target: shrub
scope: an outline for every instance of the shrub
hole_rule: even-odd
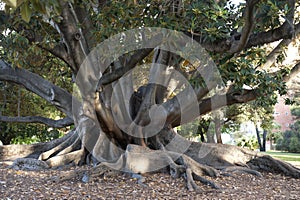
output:
[[[11,123],[7,123],[1,122],[0,125],[0,140],[2,140],[3,144],[7,145],[8,144],[29,144],[48,141],[61,137],[63,134],[63,132],[57,129],[47,128],[46,126],[38,124],[31,124]]]
[[[290,141],[289,148],[289,152],[296,153],[300,152],[300,145],[298,137],[294,136],[293,136]]]
[[[247,137],[243,136],[242,138],[237,139],[237,146],[246,147],[252,150],[254,150],[258,148],[259,147],[257,139],[255,136]]]

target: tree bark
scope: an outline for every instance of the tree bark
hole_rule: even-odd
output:
[[[72,96],[70,93],[46,80],[40,76],[29,71],[25,69],[17,68],[13,68],[8,64],[2,60],[0,60],[0,80],[12,82],[24,86],[28,90],[36,94],[50,103],[55,106],[59,110],[66,114],[69,118],[73,119],[72,104]]]
[[[257,139],[259,146],[260,151],[263,151],[263,146],[261,140],[260,133],[257,125],[255,125],[256,135],[257,135]]]
[[[222,143],[221,130],[221,120],[219,116],[216,116],[214,120],[215,124],[215,130],[217,139],[217,143],[218,143],[222,144],[223,142]]]
[[[267,130],[263,130],[263,142],[262,151],[265,152],[266,150],[266,142],[267,134]]]

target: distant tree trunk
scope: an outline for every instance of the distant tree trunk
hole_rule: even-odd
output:
[[[201,136],[200,137],[201,142],[205,142],[205,136],[204,138],[205,131],[204,133],[203,128],[201,124],[199,124],[197,130],[197,134]]]
[[[259,146],[260,150],[261,152],[263,148],[264,147],[262,147],[260,135],[259,130],[257,125],[255,125],[256,133]]]
[[[259,150],[265,152],[266,150],[266,142],[267,130],[263,130],[263,144],[261,145],[263,145],[261,150]]]
[[[18,94],[17,109],[17,116],[20,117],[21,116],[20,112],[21,106],[21,90],[22,89],[18,88]]]
[[[259,146],[261,152],[265,152],[266,150],[266,139],[267,131],[265,130],[263,130],[263,141],[261,141],[260,135],[257,124],[256,127],[256,133]]]
[[[221,130],[221,120],[219,116],[216,116],[214,121],[215,123],[215,130],[217,141],[217,143],[221,143],[222,145],[223,141],[222,143]]]
[[[274,134],[270,135],[269,139],[270,143],[270,150],[274,150],[273,143],[273,136],[272,135]]]
[[[207,134],[207,143],[216,143],[214,136],[214,133],[212,131],[208,131]]]

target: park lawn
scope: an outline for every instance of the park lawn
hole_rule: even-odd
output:
[[[290,153],[286,152],[272,151],[267,151],[269,152],[264,152],[267,154],[271,156],[282,160],[285,161],[290,162],[288,161],[300,162],[300,153]]]

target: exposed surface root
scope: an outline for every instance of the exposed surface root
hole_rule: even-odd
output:
[[[193,174],[194,181],[195,180],[200,181],[202,183],[206,185],[208,185],[215,189],[220,189],[220,187],[212,181],[209,180],[201,176],[199,176],[195,174]]]
[[[187,187],[190,191],[194,191],[201,192],[201,191],[195,182],[194,176],[198,180],[215,188],[219,188],[218,186],[204,178],[205,175],[215,177],[219,175],[218,171],[211,167],[200,164],[195,161],[187,156],[174,152],[158,150],[151,150],[145,147],[134,145],[128,145],[121,163],[119,159],[119,165],[122,165],[121,170],[134,173],[139,173],[143,174],[152,171],[157,171],[165,168],[169,168],[172,177],[177,178],[183,176],[186,178],[187,183]]]
[[[197,181],[209,186],[214,189],[219,189],[221,188],[207,177],[218,177],[219,175],[230,176],[234,173],[247,173],[261,177],[260,171],[266,171],[275,173],[279,173],[296,178],[300,178],[300,169],[282,161],[275,159],[270,156],[244,150],[240,148],[226,145],[218,146],[214,144],[193,144],[186,154],[181,154],[175,151],[176,149],[171,150],[163,147],[159,150],[152,150],[146,147],[129,144],[124,153],[116,154],[119,155],[114,161],[106,162],[102,162],[90,169],[69,171],[62,174],[55,178],[55,182],[75,178],[80,178],[83,182],[87,182],[94,177],[100,176],[107,172],[117,173],[121,171],[131,174],[137,179],[140,185],[147,186],[142,174],[155,171],[168,170],[171,176],[174,178],[184,177],[186,181],[186,186],[189,191],[204,192],[197,184]],[[87,151],[83,148],[78,150],[81,141],[76,134],[71,134],[63,140],[48,144],[53,148],[43,147],[48,150],[41,154],[39,160],[28,158],[17,159],[12,166],[13,169],[22,170],[38,170],[65,165],[72,163],[76,165],[82,162],[86,162],[87,156]],[[101,148],[100,154],[111,154],[110,148]],[[95,163],[100,163],[97,159]]]
[[[287,176],[290,176],[294,178],[300,178],[300,169],[295,167],[292,165],[283,161],[276,159],[268,155],[262,155],[264,156],[259,156],[251,160],[247,163],[252,169],[260,170],[275,173],[279,173],[283,174]]]
[[[77,134],[73,134],[72,136],[66,139],[66,140],[59,144],[55,147],[49,150],[44,152],[41,154],[40,155],[38,159],[41,160],[46,160],[51,156],[57,153],[58,152],[62,151],[69,146],[73,144],[72,143],[78,139],[78,135]]]
[[[92,177],[95,177],[100,176],[109,171],[112,171],[112,169],[103,164],[100,164],[95,167],[91,169],[87,169],[73,170],[66,172],[61,173],[59,176],[53,178],[53,181],[58,182],[68,180],[75,178],[79,178],[80,179],[84,182],[88,182]]]
[[[28,145],[6,145],[0,146],[0,160],[14,160],[18,158],[38,158],[42,153],[50,150],[56,147],[57,146],[75,135],[76,135],[76,131],[73,130],[61,138],[56,139],[49,142],[44,143],[40,143]]]
[[[201,192],[201,190],[197,184],[195,182],[193,178],[192,171],[190,168],[187,168],[186,171],[186,177],[185,175],[187,182],[187,187],[189,191],[192,191]]]
[[[32,158],[17,158],[10,167],[11,169],[20,170],[39,170],[48,169],[49,167],[47,163],[43,161]]]
[[[254,175],[260,177],[262,177],[262,174],[259,172],[255,170],[251,169],[247,167],[237,166],[229,166],[225,167],[221,167],[217,168],[220,169],[222,174],[229,175],[230,177],[231,173],[246,173]]]
[[[68,153],[63,155],[59,155],[51,158],[46,161],[47,164],[51,167],[55,167],[59,166],[66,165],[73,162],[77,166],[84,157],[85,153],[84,154],[84,149],[81,149],[70,153]]]
[[[55,178],[55,181],[60,181],[75,178],[75,177],[80,178],[83,182],[87,182],[93,177],[100,176],[104,173],[108,171],[115,171],[113,172],[121,171],[126,172],[142,178],[138,178],[138,183],[144,186],[144,180],[141,174],[153,171],[159,171],[165,169],[169,169],[170,174],[174,178],[185,177],[187,185],[188,190],[193,191],[199,192],[203,192],[196,183],[195,180],[199,181],[204,184],[208,185],[215,189],[221,188],[208,179],[204,178],[205,174],[207,176],[215,177],[219,175],[218,171],[211,167],[203,165],[198,163],[192,159],[185,155],[181,155],[177,153],[173,152],[157,150],[151,150],[145,147],[134,145],[128,145],[126,152],[121,156],[117,162],[113,163],[105,163],[103,162],[91,169],[87,170],[76,170],[65,173]],[[51,167],[57,163],[66,162],[64,161],[71,158],[74,159],[71,155],[68,159],[60,156],[55,156],[55,160],[51,160]],[[69,155],[69,157],[70,153],[63,156]],[[48,159],[47,163],[50,161]]]
[[[174,162],[169,164],[170,169],[169,172],[170,170],[170,175],[174,178],[178,178],[184,173],[185,169],[185,167],[181,165],[178,165]]]
[[[80,138],[76,138],[76,140],[69,146],[58,153],[57,155],[63,155],[71,152],[79,148],[80,148],[81,142]]]

